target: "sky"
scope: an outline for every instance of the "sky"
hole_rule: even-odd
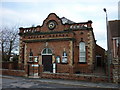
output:
[[[43,22],[47,17],[50,13],[56,13],[58,17],[65,17],[75,22],[87,22],[88,20],[92,20],[93,24],[92,25],[94,34],[97,41],[97,44],[107,50],[107,42],[106,37],[107,39],[106,32],[106,15],[104,11],[103,12],[103,8],[105,8],[107,9],[108,21],[113,20],[118,20],[118,4],[119,0],[1,0],[0,15],[1,22],[0,22],[2,26],[9,26],[13,25],[13,26],[17,24],[20,27],[31,27],[32,25],[36,26],[38,25],[42,25]]]

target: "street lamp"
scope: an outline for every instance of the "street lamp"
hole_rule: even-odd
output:
[[[110,38],[109,40],[110,36],[109,26],[108,23],[109,25],[108,20],[107,11],[105,7],[104,9],[103,9],[106,14],[106,23],[107,35],[107,51],[108,49],[107,54],[108,67],[108,78],[109,82],[111,82],[110,73],[110,66],[111,56],[110,53],[111,55],[110,50],[110,42],[109,44],[110,40]]]

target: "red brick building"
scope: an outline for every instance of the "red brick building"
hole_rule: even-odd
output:
[[[21,26],[19,34],[20,36],[20,50],[19,63],[23,63],[25,66],[26,71],[28,75],[31,75],[32,72],[37,73],[47,72],[56,73],[91,73],[94,71],[95,67],[96,54],[95,51],[96,43],[93,31],[92,25],[92,21],[76,23],[64,17],[60,18],[54,13],[52,13],[48,15],[48,16],[43,22],[42,26],[39,26],[27,28],[22,28]],[[33,67],[34,69],[35,70],[31,71]],[[40,69],[37,68],[40,67]]]
[[[113,82],[118,83],[120,83],[120,20],[111,20],[113,21],[109,21],[109,36],[108,34],[109,38],[108,36],[109,40],[109,43],[108,41],[109,47],[109,51],[110,51],[109,55],[112,56],[110,58],[111,60],[110,65],[112,66],[111,69],[112,76],[113,80]]]

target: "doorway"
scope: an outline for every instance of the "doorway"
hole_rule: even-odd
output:
[[[46,49],[43,49],[42,54],[42,59],[43,71],[46,72],[52,72],[52,50],[48,48],[44,48]]]
[[[102,66],[102,62],[101,57],[100,55],[98,58],[97,56],[97,67],[101,67]]]
[[[52,55],[42,55],[42,58],[43,70],[48,72],[52,72]]]

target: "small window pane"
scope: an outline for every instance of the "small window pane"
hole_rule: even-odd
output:
[[[46,49],[44,49],[43,52],[43,54],[46,54]]]
[[[81,52],[80,53],[80,57],[83,56],[85,57],[85,54],[87,53]]]
[[[85,57],[80,57],[80,62],[86,62]]]
[[[43,54],[47,54],[45,55],[49,54],[52,54],[52,52],[49,48],[45,48],[42,53]]]
[[[62,63],[67,63],[67,58],[63,57],[62,59]]]
[[[29,56],[29,61],[33,61],[33,56]]]
[[[38,62],[38,58],[36,56],[34,59],[34,62]]]
[[[48,50],[48,54],[51,54],[52,52],[49,48]]]
[[[65,52],[63,52],[63,56],[67,56],[67,53]]]
[[[30,56],[33,56],[33,54],[34,53],[30,52]]]
[[[85,50],[85,44],[86,43],[82,42],[80,44],[80,52],[84,52]]]
[[[58,55],[56,58],[56,63],[60,63],[60,57]]]

